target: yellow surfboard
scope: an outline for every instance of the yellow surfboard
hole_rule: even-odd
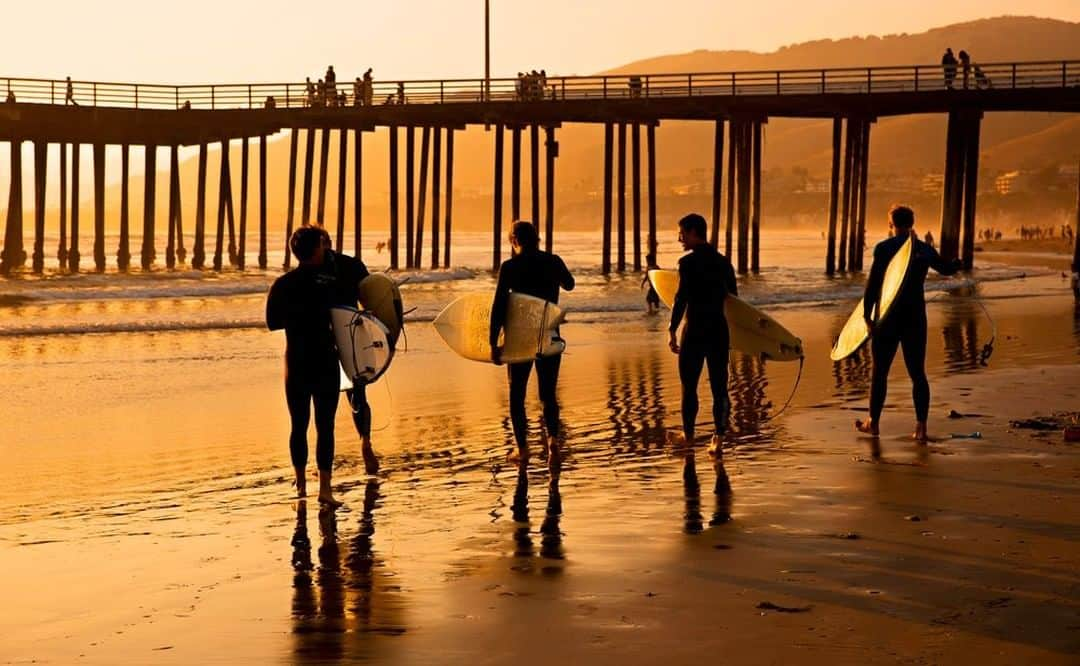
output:
[[[910,235],[908,239],[892,259],[885,271],[879,300],[874,309],[876,322],[884,321],[904,283],[910,261],[913,244]],[[834,361],[841,360],[856,352],[869,338],[869,330],[864,320],[864,299],[860,300],[847,321],[830,353],[830,358]]]
[[[803,357],[801,340],[770,316],[739,298],[729,294],[725,299],[725,315],[728,325],[731,348],[751,356],[761,356],[769,360],[784,361],[794,361]],[[671,308],[680,284],[678,271],[655,269],[648,272],[649,279],[661,300]]]
[[[397,283],[387,275],[380,273],[373,273],[361,280],[358,289],[358,298],[362,308],[373,315],[386,327],[388,340],[391,348],[395,348],[403,325],[403,308],[401,295]]]
[[[559,354],[565,350],[565,342],[557,334],[566,313],[556,304],[526,294],[510,293],[505,325],[500,335],[501,359],[503,363],[516,363]],[[438,333],[452,350],[466,359],[491,363],[491,350],[489,335],[493,295],[485,293],[465,294],[450,303],[435,319],[433,323]]]

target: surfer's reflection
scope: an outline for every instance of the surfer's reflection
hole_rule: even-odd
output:
[[[759,432],[760,424],[767,418],[772,406],[766,395],[767,378],[765,371],[765,362],[761,359],[740,354],[732,358],[729,386],[731,405],[728,432],[736,436]]]
[[[562,566],[556,563],[565,558],[561,528],[562,502],[559,481],[561,473],[561,464],[554,455],[549,462],[549,472],[548,495],[544,518],[539,529],[540,539],[539,558],[545,561],[538,564],[535,560],[537,554],[531,530],[528,503],[528,494],[529,482],[526,465],[519,466],[511,510],[514,523],[512,537],[514,546],[512,570],[525,573],[539,572],[546,575],[557,575],[562,573]]]
[[[690,452],[684,458],[683,477],[685,505],[684,516],[684,532],[688,534],[700,534],[704,528],[704,519],[701,509],[701,492],[694,453]],[[722,456],[713,456],[712,461],[715,474],[715,482],[713,490],[715,501],[713,515],[709,522],[710,526],[722,525],[730,521],[733,495],[729,477],[724,466]]]
[[[404,632],[401,602],[393,593],[397,588],[382,581],[387,575],[383,570],[384,564],[373,551],[373,537],[375,530],[374,512],[380,497],[378,480],[372,478],[366,484],[363,508],[356,535],[348,543],[347,552],[342,552],[336,513],[332,511],[319,511],[320,543],[317,550],[317,568],[312,562],[310,541],[308,537],[306,502],[298,502],[296,525],[292,541],[294,578],[293,612],[296,660],[321,662],[345,658],[362,657],[378,647],[375,643],[346,644],[347,638],[370,633],[397,635]]]
[[[973,370],[980,366],[980,348],[978,337],[977,321],[980,316],[973,300],[948,303],[944,309],[945,320],[942,332],[946,369],[956,371]],[[968,294],[956,294],[963,296]]]

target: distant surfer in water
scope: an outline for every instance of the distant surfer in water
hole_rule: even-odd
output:
[[[332,495],[331,481],[334,452],[334,426],[340,386],[339,362],[330,321],[330,306],[356,303],[356,284],[368,273],[360,260],[328,253],[323,241],[323,231],[315,227],[301,226],[290,237],[290,248],[300,265],[274,281],[267,299],[266,320],[269,330],[284,329],[286,334],[286,361],[285,394],[291,420],[290,453],[294,468],[298,496],[306,497],[307,431],[314,405],[316,433],[316,459],[320,480],[319,502],[334,507],[341,505]],[[371,455],[369,440],[365,440],[365,465]]]
[[[557,304],[560,287],[568,292],[574,289],[575,281],[560,256],[539,250],[539,236],[532,222],[520,221],[514,224],[510,238],[513,256],[501,264],[491,315],[490,340],[493,362],[501,365],[500,333],[506,322],[510,292],[527,294]],[[561,354],[508,365],[508,374],[510,385],[510,413],[517,450],[510,453],[509,458],[521,462],[527,461],[529,454],[527,440],[528,425],[525,407],[525,397],[529,376],[535,364],[547,435],[548,452],[553,458],[559,455],[560,421],[556,391],[561,359]]]
[[[703,368],[707,362],[713,402],[714,433],[709,448],[710,454],[721,456],[722,439],[726,430],[730,406],[727,388],[728,380],[729,332],[724,310],[726,295],[738,295],[735,273],[730,261],[706,241],[706,220],[699,214],[689,214],[678,221],[679,241],[688,253],[678,261],[679,287],[674,300],[669,331],[669,348],[679,356],[678,366],[682,392],[682,416],[684,437],[688,444],[693,441],[698,408],[697,388]],[[676,335],[685,316],[686,321],[680,342]]]
[[[905,365],[911,380],[917,427],[912,437],[920,442],[926,443],[930,393],[925,367],[927,339],[927,324],[924,291],[924,284],[929,268],[943,275],[953,275],[963,267],[959,259],[949,262],[942,259],[934,248],[919,240],[914,231],[914,213],[909,207],[895,205],[889,212],[891,237],[877,244],[874,250],[874,257],[864,294],[864,317],[870,333],[873,364],[869,419],[855,421],[856,430],[876,437],[879,433],[880,416],[886,399],[888,374],[898,347],[902,345]],[[878,303],[886,270],[891,260],[903,246],[909,235],[913,243],[910,261],[903,284],[885,320],[879,323],[873,319],[874,306]]]

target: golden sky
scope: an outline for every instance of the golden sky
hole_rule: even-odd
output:
[[[5,31],[0,43],[0,58],[5,76],[180,83],[299,81],[306,75],[319,76],[333,62],[340,79],[353,77],[371,65],[377,79],[481,77],[483,73],[483,0],[180,0],[7,0],[4,4]],[[748,2],[726,0],[492,0],[492,75],[512,76],[516,71],[545,68],[551,74],[588,74],[642,58],[701,49],[769,51],[793,42],[858,35],[916,32],[951,23],[1007,14],[1021,14],[1080,21],[1080,0],[755,0]]]

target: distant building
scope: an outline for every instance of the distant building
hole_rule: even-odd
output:
[[[1030,189],[1031,173],[1022,171],[1016,170],[1002,174],[995,179],[994,188],[998,194],[1005,195]]]
[[[926,193],[939,194],[943,192],[944,174],[928,174],[923,177],[921,184],[921,190]]]

